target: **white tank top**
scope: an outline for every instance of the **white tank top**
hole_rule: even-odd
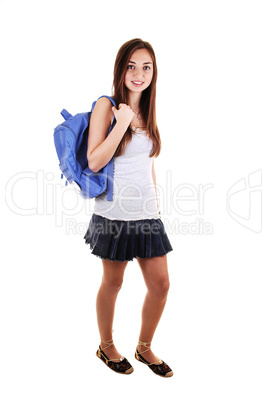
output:
[[[148,157],[153,147],[153,143],[146,131],[133,127],[134,131],[132,136],[132,140],[127,144],[124,154],[120,156],[114,157],[114,170],[113,193],[113,201],[106,201],[107,191],[95,197],[94,213],[112,220],[125,220],[158,219],[160,216],[157,204],[155,187],[152,175],[152,169],[153,157]]]

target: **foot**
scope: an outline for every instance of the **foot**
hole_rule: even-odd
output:
[[[102,342],[101,341],[100,346],[101,348],[105,354],[108,358],[110,360],[114,360],[115,362],[119,362],[118,358],[119,359],[123,358],[123,356],[119,353],[114,345],[112,345],[109,347],[105,349],[104,348],[108,345]]]
[[[137,350],[141,355],[144,359],[150,363],[154,363],[156,365],[161,364],[161,359],[155,355],[154,354],[150,349],[148,350],[146,349],[148,348],[143,345],[138,345],[137,348]],[[147,345],[150,346],[150,343]],[[148,351],[145,351],[146,350]],[[144,351],[146,352],[143,352]]]

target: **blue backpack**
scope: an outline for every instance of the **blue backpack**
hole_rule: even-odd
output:
[[[61,179],[64,175],[66,179],[66,184],[71,183],[79,192],[83,198],[92,198],[97,196],[107,190],[107,200],[112,202],[113,196],[113,158],[101,169],[97,172],[92,172],[88,166],[87,151],[88,137],[90,118],[97,101],[92,104],[91,112],[79,113],[73,116],[63,108],[60,114],[64,117],[65,121],[57,126],[54,130],[54,142],[59,161],[59,167],[61,171]],[[116,104],[113,98],[104,95],[96,100],[106,96],[116,108]],[[108,135],[115,125],[115,116],[114,116]]]

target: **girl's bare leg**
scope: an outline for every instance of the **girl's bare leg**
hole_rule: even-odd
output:
[[[136,258],[141,268],[147,288],[147,293],[144,302],[142,312],[142,323],[139,338],[141,342],[152,342],[153,337],[163,312],[167,299],[168,291],[170,285],[167,264],[167,255],[150,258]],[[150,363],[161,360],[150,350],[141,354]],[[147,348],[140,344],[137,348],[140,353]],[[151,343],[147,346],[151,346]]]
[[[102,282],[98,292],[96,303],[97,319],[101,340],[108,341],[113,338],[112,331],[116,299],[123,282],[124,271],[127,265],[128,261],[122,262],[118,261],[102,260],[103,268],[103,273]],[[113,344],[103,352],[110,358],[108,359],[119,359],[122,355],[117,350]],[[102,349],[108,345],[101,341],[100,345]]]

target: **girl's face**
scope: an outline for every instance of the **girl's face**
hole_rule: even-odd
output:
[[[153,62],[148,50],[144,48],[134,51],[130,58],[127,69],[124,79],[124,83],[126,87],[127,87],[129,91],[137,93],[141,92],[147,88],[150,84],[152,80],[153,76]]]

